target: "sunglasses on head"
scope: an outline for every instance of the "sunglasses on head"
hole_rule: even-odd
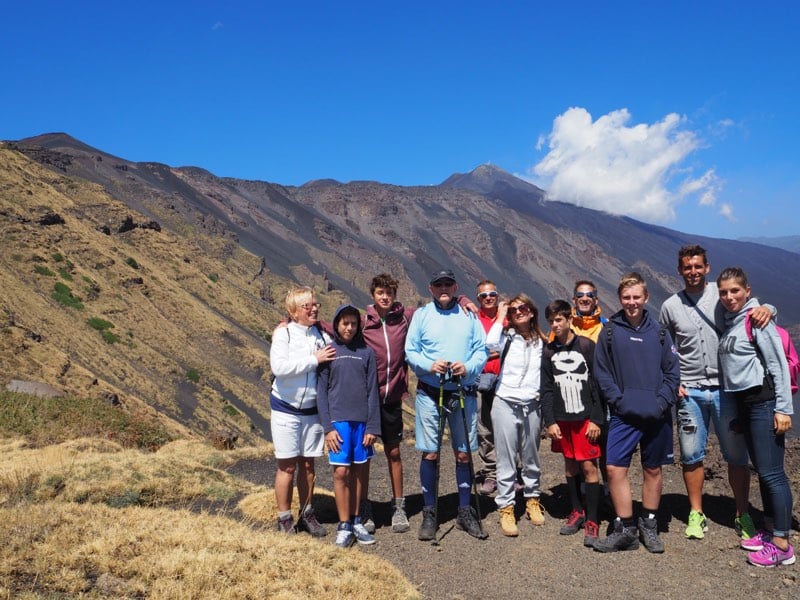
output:
[[[499,292],[495,291],[489,291],[487,292],[482,292],[477,295],[481,299],[485,299],[488,297],[497,297]]]
[[[586,292],[575,292],[575,297],[578,298],[584,297],[595,298],[597,294],[593,291],[590,291]]]

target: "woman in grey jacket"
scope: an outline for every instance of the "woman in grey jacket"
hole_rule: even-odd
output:
[[[784,450],[785,434],[791,427],[793,410],[788,365],[773,321],[763,329],[752,328],[752,338],[746,333],[750,310],[760,305],[757,299],[749,297],[751,290],[745,272],[739,267],[724,269],[717,279],[720,300],[726,310],[724,333],[721,337],[718,351],[723,387],[736,400],[738,419],[731,425],[744,434],[751,460],[758,475],[764,511],[764,528],[754,537],[740,542],[743,549],[750,550],[747,561],[755,566],[769,567],[793,564],[796,560],[793,548],[788,541],[792,516],[792,494],[784,466]]]

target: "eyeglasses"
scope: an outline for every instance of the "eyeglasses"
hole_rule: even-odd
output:
[[[438,281],[430,285],[434,288],[436,288],[451,287],[455,285],[455,282],[451,280],[446,280],[442,281]]]
[[[309,311],[313,308],[319,309],[321,307],[321,303],[317,302],[312,303],[299,305],[299,307],[307,311]]]
[[[574,294],[576,298],[586,297],[591,298],[595,298],[597,294],[597,293],[593,291],[589,291],[587,292],[575,292],[575,294]]]
[[[491,297],[493,298],[498,296],[498,292],[496,291],[491,291],[487,292],[482,292],[478,294],[478,298],[481,299],[486,299],[487,297]]]
[[[512,306],[508,308],[508,314],[512,316],[517,313],[521,315],[529,314],[531,311],[527,305],[523,304],[518,306]]]

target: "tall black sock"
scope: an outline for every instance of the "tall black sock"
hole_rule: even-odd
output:
[[[567,476],[566,479],[570,502],[573,510],[580,512],[582,509],[579,493],[578,487],[579,483],[576,477],[572,476]]]
[[[596,481],[595,483],[586,483],[586,493],[585,497],[586,503],[586,519],[595,523],[599,523],[598,516],[598,511],[600,492],[600,484]]]

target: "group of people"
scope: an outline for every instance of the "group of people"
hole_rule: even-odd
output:
[[[678,268],[685,288],[665,301],[658,316],[647,309],[648,285],[638,273],[624,274],[617,289],[621,309],[608,319],[601,315],[597,287],[589,280],[576,281],[572,301],[553,300],[543,310],[550,336],[542,332],[537,304],[522,292],[504,301],[492,281],[478,282],[476,304],[459,292],[453,271],[437,271],[428,282],[432,301],[417,310],[404,307],[396,298],[398,282],[386,273],[372,279],[372,303],[363,314],[351,304],[338,308],[331,324],[319,322],[319,305],[310,287],[290,291],[285,302],[289,320],[274,331],[270,358],[274,380],[271,393],[272,433],[278,467],[275,484],[279,531],[304,530],[317,537],[328,533],[313,511],[314,459],[326,450],[334,470],[334,491],[339,521],[334,542],[340,547],[374,543],[375,525],[368,496],[369,462],[377,436],[383,441],[393,494],[392,531],[408,532],[400,448],[403,430],[402,405],[408,394],[407,366],[416,374],[415,441],[421,456],[419,474],[423,503],[418,539],[437,542],[439,463],[446,423],[454,455],[459,507],[455,525],[476,538],[485,538],[476,492],[494,496],[503,535],[519,536],[517,499],[524,498],[524,514],[534,526],[546,523],[541,497],[540,442],[543,432],[562,455],[571,510],[559,533],[569,535],[584,529],[584,545],[600,552],[634,550],[641,544],[654,554],[665,551],[657,529],[663,465],[674,463],[672,421],[676,409],[681,463],[690,506],[685,533],[687,539],[702,539],[709,526],[702,509],[703,463],[712,422],[726,463],[736,507],[734,525],[750,564],[761,566],[789,565],[796,561],[789,540],[793,497],[783,465],[784,435],[791,426],[792,404],[788,366],[774,322],[775,310],[751,297],[746,274],[739,268],[724,269],[715,283],[706,280],[710,268],[704,248],[694,245],[679,249]],[[749,460],[758,475],[764,510],[763,527],[757,529],[749,513]],[[628,470],[637,448],[643,465],[641,512],[636,516]],[[599,535],[603,475],[615,515],[605,538]],[[301,508],[296,523],[290,506],[295,472]],[[477,450],[483,469],[476,474],[471,458]]]

